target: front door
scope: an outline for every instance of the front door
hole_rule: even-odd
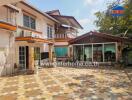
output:
[[[20,46],[19,49],[19,63],[20,67],[18,67],[22,70],[25,70],[26,68],[26,46]]]

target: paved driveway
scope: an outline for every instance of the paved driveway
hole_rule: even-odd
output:
[[[130,80],[132,73],[131,69],[127,75],[124,71],[118,70],[110,70],[90,69],[85,69],[65,68],[58,67],[56,68],[48,68],[42,69],[40,70],[38,75],[23,75],[11,77],[4,77],[0,78],[0,100],[132,100],[132,84]]]

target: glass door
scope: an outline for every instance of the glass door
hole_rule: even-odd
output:
[[[84,61],[88,61],[92,62],[92,45],[85,45],[84,48]]]
[[[19,61],[20,69],[22,70],[26,69],[26,47],[24,46],[20,46],[19,49]]]
[[[93,47],[93,61],[99,62],[103,62],[103,48],[102,44],[94,44]]]

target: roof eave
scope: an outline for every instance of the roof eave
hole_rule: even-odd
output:
[[[50,15],[55,18],[56,17],[61,17],[68,18],[72,18],[77,24],[80,29],[84,29],[83,28],[80,24],[73,16],[69,16],[59,15]],[[76,26],[76,28],[77,28],[77,27]]]
[[[28,1],[28,3],[25,1],[21,1],[21,3],[27,6],[41,14],[51,20],[57,23],[61,23],[60,22],[51,16],[43,12],[29,3]]]

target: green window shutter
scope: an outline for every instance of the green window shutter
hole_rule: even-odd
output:
[[[68,55],[68,48],[66,47],[55,47],[55,51],[56,57],[64,57]]]

